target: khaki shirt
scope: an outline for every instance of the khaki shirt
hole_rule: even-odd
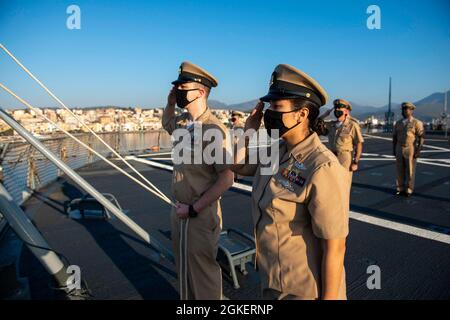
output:
[[[334,152],[351,152],[358,143],[363,143],[364,141],[361,131],[361,129],[356,119],[348,116],[340,127],[336,125],[340,122],[336,120],[327,122],[326,121],[326,126],[328,130],[328,135],[330,150]]]
[[[316,299],[321,297],[321,276],[322,252],[321,239],[332,239],[345,238],[349,231],[349,191],[346,172],[337,159],[321,142],[317,134],[313,133],[289,152],[283,142],[280,147],[280,164],[278,172],[274,176],[261,175],[259,165],[254,179],[253,188],[252,207],[257,247],[257,264],[260,272],[263,291],[268,288],[307,299]],[[341,288],[339,294],[340,299],[346,299],[345,272],[343,272]]]
[[[413,118],[409,121],[397,121],[395,125],[393,134],[395,139],[397,139],[397,146],[408,147],[412,147],[416,141],[416,139],[423,139],[424,133],[424,129],[423,124],[419,119]],[[423,145],[423,140],[419,142]]]
[[[189,113],[186,112],[178,116],[170,115],[164,110],[162,121],[163,127],[171,135],[175,129],[182,128],[188,129],[191,141],[191,150],[182,150],[191,153],[191,163],[187,164],[183,163],[179,164],[174,164],[173,169],[172,191],[176,199],[182,203],[188,204],[192,204],[200,198],[204,192],[211,188],[218,178],[218,173],[228,168],[223,159],[221,163],[206,164],[203,158],[200,164],[194,164],[194,148],[196,144],[201,143],[201,148],[202,152],[211,141],[203,141],[202,136],[194,136],[194,125],[191,123],[192,119]],[[203,135],[209,129],[217,129],[221,131],[223,135],[222,150],[224,157],[227,151],[226,148],[227,129],[211,112],[208,107],[205,112],[196,120],[196,123],[201,125]]]
[[[240,138],[244,133],[244,125],[242,124],[232,125],[233,135],[233,143],[236,144],[237,144]],[[236,155],[236,150],[235,153]]]

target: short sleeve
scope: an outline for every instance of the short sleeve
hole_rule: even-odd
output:
[[[422,122],[421,121],[417,121],[416,124],[416,135],[419,137],[423,137],[424,135],[424,127]]]
[[[309,185],[309,189],[307,198],[308,202],[307,206],[311,217],[312,228],[314,233],[318,238],[327,239],[334,239],[345,238],[348,234],[349,226],[349,194],[350,188],[348,175],[338,162],[331,162],[322,166],[313,173]]]
[[[353,142],[354,144],[363,143],[364,141],[364,139],[362,135],[361,129],[358,123],[355,123],[354,126],[354,131]]]
[[[183,113],[180,115],[176,116],[175,113],[170,114],[167,110],[167,108],[165,108],[163,112],[162,121],[162,126],[168,133],[172,135],[173,131],[184,124],[184,126],[187,122],[188,117],[188,113],[187,112]]]
[[[227,131],[227,129],[219,125],[214,124],[212,125],[207,125],[204,127],[204,131],[211,129],[216,130],[220,130],[222,134],[222,141],[220,141],[221,145],[220,145],[222,157],[216,157],[213,164],[214,170],[218,173],[226,170],[231,168],[234,163],[233,153],[232,149],[235,144],[232,144],[230,135]],[[205,141],[205,145],[206,144],[212,143]],[[215,143],[217,142],[212,142]]]
[[[174,113],[173,114],[169,114],[166,107],[166,109],[164,109],[162,119],[162,127],[170,134],[172,134],[175,129],[176,125],[176,117]]]

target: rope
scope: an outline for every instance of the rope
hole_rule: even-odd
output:
[[[188,289],[188,257],[187,258],[188,250],[188,234],[189,218],[187,218],[185,224],[185,235],[184,233],[185,238],[184,245],[185,245],[184,250],[184,256],[185,272],[184,276],[185,280],[185,299],[188,300],[189,300]]]
[[[179,286],[180,300],[189,300],[188,293],[189,288],[188,287],[188,270],[187,272],[188,266],[187,254],[188,240],[188,232],[189,218],[185,219],[180,219],[179,230],[179,275],[178,273],[179,281]]]
[[[66,110],[83,126],[98,139],[117,157],[123,162],[131,169],[142,179],[150,186],[154,188],[156,192],[158,192],[163,198],[167,198],[168,202],[170,199],[156,187],[137,170],[130,164],[115,150],[99,136],[88,126],[74,113],[57,97],[38,79],[8,50],[4,45],[0,43],[0,48],[16,62],[25,72],[43,88],[46,92]]]
[[[129,174],[121,168],[106,158],[98,152],[77,138],[73,135],[62,128],[50,119],[43,114],[39,109],[34,107],[26,101],[17,95],[8,88],[1,83],[0,82],[0,87],[30,109],[36,112],[40,116],[57,128],[68,136],[87,149],[119,171],[132,180],[165,202],[175,207],[177,206],[166,196],[160,191],[158,193],[134,177]]]

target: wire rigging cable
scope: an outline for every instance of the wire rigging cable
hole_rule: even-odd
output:
[[[0,82],[0,87],[19,101],[54,126],[81,145],[90,151],[123,174],[162,200],[172,205],[172,201],[166,197],[163,197],[158,193],[143,183],[139,180],[132,176],[112,162],[106,158],[94,149],[89,146],[67,131],[62,128],[42,113],[42,111],[35,107],[30,104],[22,98],[17,95],[4,85]]]
[[[155,193],[153,194],[159,194],[160,198],[175,207],[175,205],[168,197],[155,186],[136,169],[127,161],[115,150],[99,136],[81,119],[74,113],[57,97],[38,79],[7,49],[4,45],[0,43],[0,48],[9,56],[34,80],[59,104],[66,110],[84,127],[100,141],[104,145],[117,157],[124,163],[133,171],[152,188]],[[11,94],[11,91],[5,90],[8,92]],[[5,88],[3,85],[2,87],[4,90]]]
[[[2,44],[0,42],[0,48],[8,55],[34,80],[56,101],[66,110],[83,126],[108,148],[109,150],[123,162],[148,184],[155,189],[156,192],[160,193],[162,197],[167,197],[157,188],[128,162],[115,150],[99,136],[88,126],[74,113],[57,97],[38,79]]]

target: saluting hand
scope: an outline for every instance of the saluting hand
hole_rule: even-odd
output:
[[[178,218],[181,219],[187,219],[189,216],[189,206],[185,204],[178,202],[176,204],[176,213]]]
[[[176,103],[176,96],[175,92],[176,90],[175,86],[173,86],[169,93],[167,100],[167,104],[170,106],[174,106]]]
[[[264,102],[260,100],[252,111],[250,115],[247,119],[245,123],[245,130],[246,132],[249,128],[250,129],[258,130],[261,124],[261,122],[263,115]]]
[[[329,109],[323,114],[323,116],[324,118],[331,114],[331,112],[335,111],[334,110],[334,107],[333,107]]]

